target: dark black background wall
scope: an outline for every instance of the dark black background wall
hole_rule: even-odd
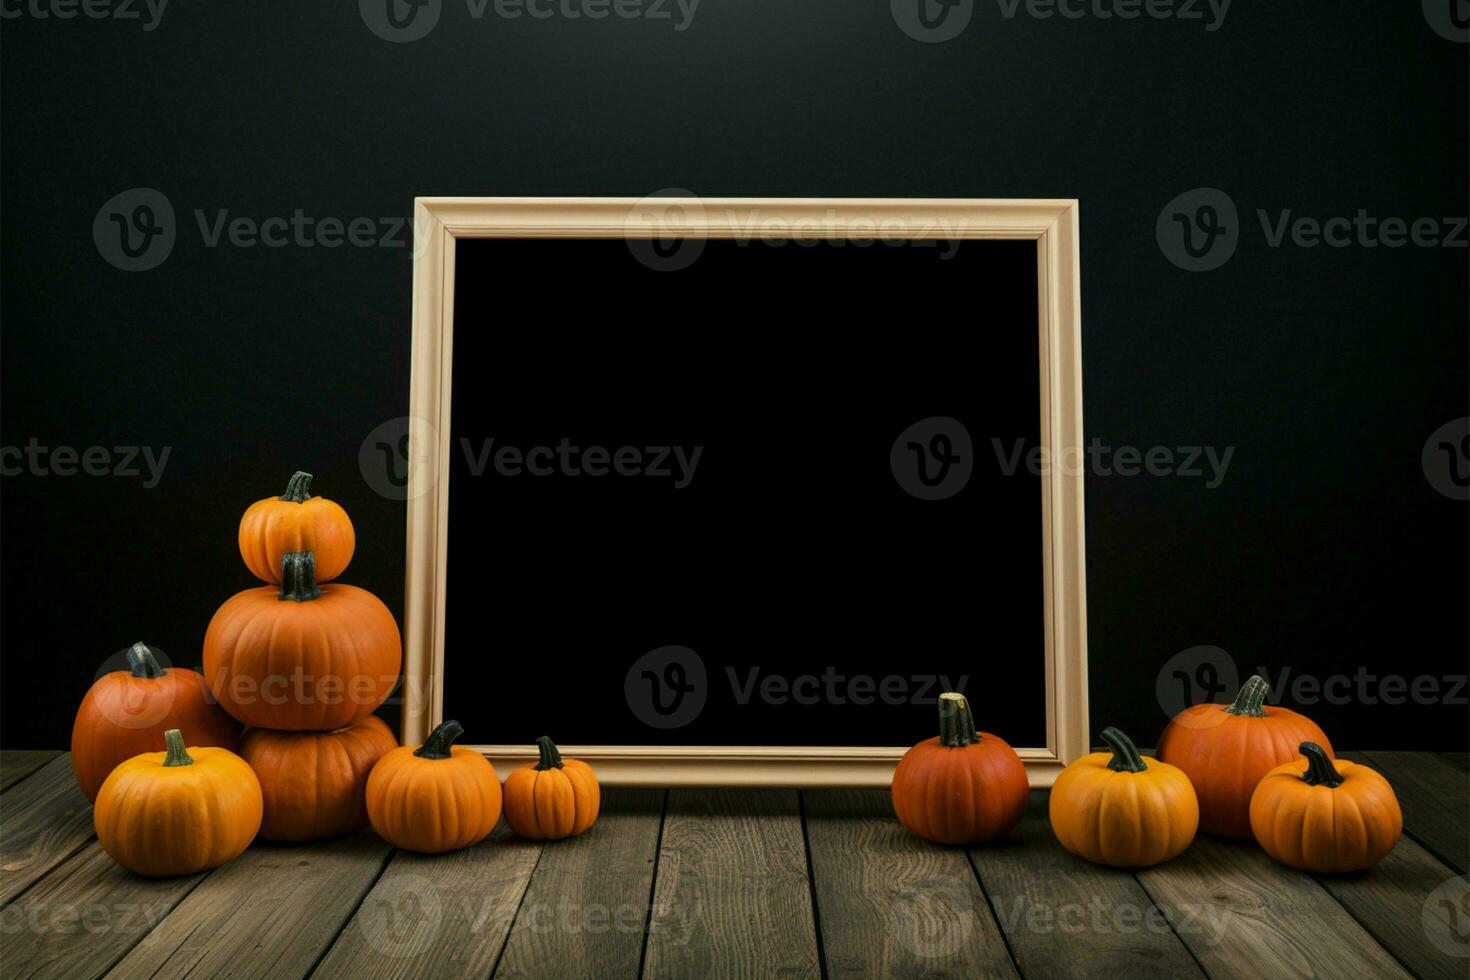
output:
[[[1467,671],[1467,505],[1435,490],[1420,460],[1432,432],[1467,413],[1466,249],[1459,247],[1272,246],[1258,216],[1447,218],[1467,214],[1467,47],[1436,34],[1418,3],[1234,4],[1217,31],[1202,20],[1006,17],[1004,4],[976,1],[964,33],[942,44],[906,36],[885,2],[703,0],[684,31],[679,19],[506,19],[446,0],[436,27],[420,41],[390,44],[369,30],[355,3],[168,5],[159,21],[42,18],[7,1],[0,37],[3,318],[3,743],[12,747],[64,745],[75,704],[109,654],[142,637],[191,664],[212,608],[250,581],[234,550],[239,511],[301,466],[354,516],[360,544],[349,578],[402,609],[403,507],[372,492],[357,470],[358,446],[373,427],[407,412],[410,256],[406,246],[274,247],[206,241],[218,218],[366,218],[388,232],[418,194],[642,194],[674,186],[705,195],[1078,197],[1082,202],[1086,430],[1109,447],[1235,447],[1224,482],[1177,476],[1089,476],[1087,504],[1093,718],[1152,738],[1164,721],[1173,656],[1203,644],[1224,649],[1179,660],[1328,678],[1372,674],[1342,698],[1288,694],[1344,745],[1465,747],[1467,708],[1444,696]],[[1160,251],[1155,222],[1175,196],[1201,186],[1223,189],[1239,210],[1237,252],[1214,272],[1185,272]],[[150,272],[121,272],[99,254],[92,223],[108,198],[136,186],[160,190],[177,215],[174,250]],[[10,451],[35,447],[144,446],[170,455],[156,488],[130,476],[68,476]],[[557,281],[504,283],[525,305],[517,329],[557,326]],[[1385,675],[1435,678],[1442,693],[1395,706]],[[781,301],[738,282],[711,307],[740,311]],[[609,304],[657,304],[657,296],[620,296]]]

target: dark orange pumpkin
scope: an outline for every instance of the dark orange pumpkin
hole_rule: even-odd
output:
[[[504,783],[504,811],[508,825],[518,834],[526,838],[554,840],[581,834],[594,824],[600,809],[600,789],[594,772],[586,763],[570,758],[564,759],[550,737],[544,735],[537,740],[539,760],[510,772]]]
[[[378,760],[398,745],[387,724],[373,714],[350,728],[327,732],[292,732],[252,728],[242,738],[239,754],[250,764],[260,781],[265,804],[260,836],[277,841],[310,841],[349,833],[369,825],[364,794],[369,774]]]
[[[1314,722],[1292,710],[1263,704],[1270,688],[1265,679],[1256,675],[1248,679],[1231,705],[1205,704],[1186,708],[1171,721],[1158,742],[1158,760],[1185,771],[1196,791],[1200,811],[1199,830],[1242,840],[1251,838],[1250,799],[1257,785],[1270,770],[1297,757],[1297,747],[1306,740],[1323,746],[1330,756],[1332,749],[1324,733]]]
[[[84,696],[74,722],[71,741],[72,763],[78,784],[89,801],[95,801],[103,781],[118,764],[137,755],[161,748],[166,730],[178,728],[187,731],[194,745],[236,749],[241,726],[215,702],[200,674],[193,670],[160,666],[152,650],[140,641],[127,650],[127,670],[113,671],[100,678]]]
[[[385,700],[397,682],[402,659],[400,634],[391,612],[368,591],[340,583],[317,586],[311,551],[286,555],[282,585],[246,589],[226,601],[213,616],[204,638],[204,668],[207,681],[222,706],[237,719],[252,727],[299,731],[321,731],[350,727],[368,716]]]
[[[1330,759],[1320,746],[1305,741],[1298,747],[1305,758],[1288,762],[1270,771],[1253,792],[1250,808],[1251,827],[1260,845],[1271,857],[1294,868],[1321,873],[1351,872],[1370,868],[1391,852],[1402,833],[1402,812],[1390,784],[1374,770],[1352,762]]]
[[[400,848],[423,853],[440,853],[473,845],[489,835],[501,815],[503,790],[492,764],[477,751],[452,744],[464,730],[457,721],[447,720],[436,727],[422,746],[403,746],[387,753],[374,767],[367,785],[367,806],[371,824],[381,837]]]
[[[1028,801],[1029,785],[1024,766],[1013,749],[997,736],[977,731],[970,707],[962,693],[944,693],[939,698],[940,735],[913,746],[899,762],[892,781],[892,797],[896,815],[903,825],[922,838],[945,844],[977,844],[1007,832],[1019,821]]]
[[[269,583],[280,583],[283,558],[290,553],[310,551],[315,555],[318,582],[327,582],[340,576],[349,564],[355,550],[355,533],[349,517],[340,505],[322,496],[312,497],[308,492],[313,475],[298,471],[290,478],[285,493],[278,497],[268,497],[253,503],[242,516],[238,531],[239,550],[246,565],[257,578]]]

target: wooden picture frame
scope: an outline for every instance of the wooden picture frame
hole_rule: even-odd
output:
[[[425,197],[415,200],[411,406],[409,436],[404,690],[401,737],[405,743],[419,743],[442,718],[450,428],[456,241],[462,238],[735,238],[750,234],[752,218],[793,237],[1019,239],[1037,243],[1041,448],[1055,464],[1042,471],[1046,745],[1016,747],[1034,787],[1049,787],[1064,765],[1089,751],[1083,486],[1082,457],[1080,294],[1078,203],[1074,200],[897,199],[499,198]],[[886,786],[905,747],[753,747],[565,745],[563,751],[594,764],[604,784],[671,785]],[[534,746],[476,745],[504,773],[535,758]]]

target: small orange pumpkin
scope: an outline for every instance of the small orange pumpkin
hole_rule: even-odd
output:
[[[253,728],[244,733],[239,752],[260,779],[265,804],[260,836],[275,841],[309,841],[350,833],[368,825],[365,795],[368,776],[378,760],[398,744],[386,723],[373,714],[352,727],[326,732],[290,732]]]
[[[1196,833],[1200,811],[1190,779],[1179,769],[1140,754],[1132,741],[1118,729],[1109,726],[1100,734],[1112,751],[1093,753],[1074,761],[1059,774],[1050,792],[1049,811],[1052,830],[1065,849],[1090,861],[1115,867],[1146,867],[1171,859],[1189,846]]]
[[[517,834],[530,839],[559,839],[583,833],[593,825],[598,815],[600,803],[599,785],[591,767],[578,760],[563,757],[549,736],[537,738],[539,761],[520,768],[509,774],[504,785],[504,807],[507,823]]]
[[[968,702],[961,693],[943,693],[939,699],[940,735],[913,746],[901,759],[893,776],[891,790],[895,813],[902,824],[918,836],[943,844],[977,844],[1007,832],[1019,821],[1028,801],[1029,785],[1024,767],[1016,753],[1002,738],[977,730]]]
[[[493,766],[478,752],[452,744],[464,730],[457,721],[448,720],[436,727],[422,746],[404,746],[390,751],[375,765],[368,779],[366,798],[369,819],[379,835],[399,848],[425,853],[440,853],[470,846],[484,839],[498,822],[502,805],[502,788]]]
[[[101,847],[121,865],[139,874],[156,877],[191,874],[217,867],[241,855],[255,837],[262,819],[262,796],[259,782],[247,763],[230,751],[215,747],[186,748],[182,732],[173,728],[165,733],[166,751],[140,754],[118,765],[102,784],[94,809],[94,826]]]
[[[112,671],[100,678],[85,695],[75,718],[71,740],[72,763],[77,781],[87,799],[94,802],[105,778],[120,763],[159,746],[168,728],[188,730],[199,745],[236,749],[241,726],[214,701],[198,671],[180,668],[162,668],[148,645],[138,642],[126,652],[127,670]]]
[[[206,679],[221,705],[235,718],[252,727],[299,731],[333,730],[352,726],[368,716],[385,700],[397,682],[402,657],[400,632],[390,610],[369,591],[337,582],[320,588],[315,581],[313,552],[287,554],[281,587],[263,586],[238,592],[217,610],[205,632],[203,657]]]
[[[250,505],[242,517],[238,531],[239,550],[246,565],[256,577],[267,583],[281,583],[282,559],[289,553],[311,551],[316,555],[318,581],[325,582],[335,579],[345,571],[354,553],[355,533],[349,517],[340,505],[324,497],[312,497],[308,492],[313,476],[299,470],[290,477],[285,493],[278,497],[267,497]]]
[[[1258,784],[1250,803],[1250,822],[1257,841],[1270,856],[1288,866],[1312,872],[1347,872],[1371,868],[1392,850],[1402,834],[1402,812],[1391,786],[1379,773],[1367,767],[1344,760],[1333,760],[1322,747],[1307,740],[1298,747],[1304,757],[1276,767]]]
[[[1183,770],[1193,783],[1199,802],[1201,831],[1241,839],[1251,838],[1250,799],[1258,783],[1271,769],[1295,758],[1295,747],[1305,740],[1315,742],[1333,754],[1325,734],[1313,721],[1289,709],[1264,704],[1270,686],[1262,676],[1249,677],[1231,705],[1201,704],[1183,710],[1169,723],[1158,743],[1158,759]]]

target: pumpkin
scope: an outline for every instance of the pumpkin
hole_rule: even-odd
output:
[[[1073,762],[1059,774],[1051,790],[1049,804],[1050,822],[1057,839],[1068,851],[1094,863],[1125,868],[1149,867],[1177,856],[1193,841],[1199,821],[1199,807],[1190,779],[1178,768],[1141,755],[1132,741],[1117,728],[1108,727],[1100,735],[1111,751],[1092,753]]]
[[[291,732],[253,728],[244,733],[239,752],[259,778],[265,804],[260,836],[275,841],[306,841],[336,836],[359,830],[368,825],[365,796],[367,780],[375,762],[398,745],[388,726],[378,716],[370,716],[352,727],[326,732]]]
[[[248,764],[233,752],[217,747],[187,747],[179,729],[169,729],[164,736],[165,751],[142,753],[118,765],[106,779],[97,796],[93,815],[96,834],[103,849],[122,866],[142,875],[157,877],[192,874],[222,865],[240,855],[255,837],[262,820],[262,796],[259,782]]]
[[[308,493],[312,474],[298,471],[292,475],[283,494],[278,497],[267,497],[250,505],[242,517],[238,531],[238,543],[241,556],[250,571],[263,582],[280,584],[282,561],[288,553],[310,551],[316,555],[318,581],[326,582],[336,578],[347,569],[355,549],[355,533],[349,517],[340,505],[324,497],[313,497]]]
[[[392,614],[380,600],[365,590],[339,583],[317,586],[312,551],[286,555],[281,587],[263,586],[238,592],[218,609],[205,632],[203,656],[206,679],[221,705],[234,717],[248,726],[297,731],[323,731],[349,727],[366,718],[386,699],[396,683],[401,664],[401,638]]]
[[[530,839],[559,839],[583,833],[593,825],[598,815],[600,803],[599,785],[591,767],[576,759],[563,759],[553,741],[545,735],[537,740],[540,760],[511,772],[504,783],[504,807],[507,823],[517,834]]]
[[[74,722],[71,739],[72,764],[79,787],[88,800],[94,802],[106,776],[121,762],[160,746],[165,732],[173,727],[188,730],[199,745],[236,749],[241,726],[216,704],[199,673],[191,669],[161,668],[151,648],[139,641],[126,652],[127,670],[111,671],[99,679],[84,696]]]
[[[1250,799],[1258,783],[1272,768],[1294,759],[1298,744],[1309,740],[1325,747],[1329,755],[1333,752],[1324,733],[1313,721],[1289,709],[1263,705],[1270,687],[1263,677],[1249,677],[1231,705],[1201,704],[1183,710],[1170,722],[1159,740],[1157,758],[1186,772],[1196,790],[1200,812],[1200,831],[1246,840],[1251,837]]]
[[[470,846],[487,837],[498,821],[502,805],[502,788],[493,766],[478,752],[452,744],[464,730],[457,721],[450,720],[438,725],[422,745],[395,748],[380,759],[369,776],[366,793],[369,820],[379,835],[399,848],[425,853],[440,853]]]
[[[1391,786],[1379,773],[1367,767],[1344,760],[1333,760],[1322,746],[1306,740],[1299,747],[1302,757],[1272,769],[1256,787],[1250,802],[1250,823],[1257,841],[1272,858],[1294,868],[1315,872],[1347,872],[1371,868],[1391,851],[1402,834],[1402,812]]]
[[[893,776],[891,789],[895,813],[902,824],[918,836],[943,844],[976,844],[1008,832],[1019,820],[1028,802],[1029,786],[1025,769],[1015,751],[998,736],[977,731],[969,704],[961,693],[943,693],[939,699],[940,735],[914,745],[901,759]]]

